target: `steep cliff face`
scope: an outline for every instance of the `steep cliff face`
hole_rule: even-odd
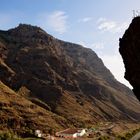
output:
[[[140,100],[140,17],[135,17],[137,18],[134,18],[128,29],[126,31],[124,35],[120,40],[120,48],[119,50],[122,56],[125,66],[126,71],[125,73],[125,77],[130,83],[133,87],[133,90],[137,98]]]
[[[58,123],[54,121],[54,123],[61,127],[65,127],[64,122],[68,125],[79,127],[81,127],[101,121],[118,121],[122,120],[129,121],[140,120],[140,105],[129,88],[118,82],[111,73],[104,65],[101,59],[97,56],[95,52],[90,49],[85,48],[79,45],[62,41],[55,38],[49,35],[40,28],[29,25],[22,24],[17,27],[13,29],[6,31],[0,31],[0,80],[11,88],[16,91],[16,93],[23,97],[27,100],[51,113],[55,114],[57,119]]]

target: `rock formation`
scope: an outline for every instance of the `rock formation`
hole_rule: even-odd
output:
[[[134,18],[128,29],[126,31],[122,38],[120,40],[120,48],[119,50],[122,56],[125,66],[126,71],[125,73],[125,77],[130,83],[133,87],[133,91],[138,99],[140,100],[140,17],[135,17],[137,18]]]

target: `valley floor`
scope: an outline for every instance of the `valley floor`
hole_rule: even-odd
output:
[[[82,137],[72,138],[68,138],[52,136],[47,134],[44,134],[44,138],[40,139],[41,138],[26,138],[22,139],[15,136],[9,133],[5,133],[5,134],[1,132],[0,135],[0,140],[4,138],[5,140],[9,139],[7,140],[75,140],[73,139],[78,140],[137,140],[134,138],[138,138],[140,134],[140,121],[139,123],[121,122],[106,122],[102,123],[104,122],[97,124],[92,126],[87,129],[86,130],[86,134]]]
[[[87,134],[82,137],[74,138],[66,138],[58,137],[54,137],[54,140],[74,140],[72,139],[81,140],[123,140],[121,139],[125,140],[129,140],[138,133],[140,132],[140,123],[132,123],[120,122],[114,123],[109,122],[105,123],[101,123],[92,127],[87,130]],[[53,138],[51,139],[53,140]]]

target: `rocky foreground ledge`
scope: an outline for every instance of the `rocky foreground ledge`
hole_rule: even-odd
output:
[[[133,87],[133,90],[137,98],[140,100],[140,17],[135,17],[137,18],[134,18],[128,29],[126,31],[122,38],[120,40],[120,46],[119,50],[124,62],[126,71],[125,73],[125,77],[130,83]]]

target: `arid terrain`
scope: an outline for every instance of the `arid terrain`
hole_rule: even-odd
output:
[[[5,131],[11,131],[25,137],[32,136],[34,135],[34,131],[38,129],[47,135],[52,130],[56,132],[68,128],[91,128],[96,125],[101,123],[104,125],[108,122],[110,122],[112,127],[110,131],[113,133],[123,133],[129,129],[129,123],[132,129],[139,126],[140,118],[140,104],[130,89],[116,80],[110,71],[105,66],[102,61],[93,50],[84,47],[80,45],[63,41],[55,38],[47,33],[39,27],[24,24],[20,24],[18,27],[4,31],[0,31],[0,106],[0,130]],[[100,125],[99,132],[102,127]]]

